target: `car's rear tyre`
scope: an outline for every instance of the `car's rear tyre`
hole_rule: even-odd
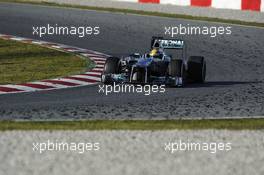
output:
[[[120,71],[120,59],[116,57],[108,57],[106,60],[103,71],[101,77],[101,82],[105,84],[111,84],[113,83],[111,78],[111,74],[118,74]]]
[[[168,73],[170,77],[175,77],[173,78],[180,77],[182,78],[182,85],[186,84],[185,83],[186,78],[184,77],[186,77],[186,73],[184,64],[183,60],[176,59],[172,59],[170,63],[169,64],[168,69]],[[176,86],[175,82],[173,82],[172,81],[171,86]]]
[[[188,62],[188,70],[187,77],[190,82],[197,83],[203,83],[205,82],[206,74],[206,63],[204,57],[200,56],[190,56]]]

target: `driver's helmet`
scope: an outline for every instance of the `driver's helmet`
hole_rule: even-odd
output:
[[[149,54],[152,58],[153,57],[157,55],[158,54],[158,50],[156,49],[152,49]]]
[[[155,48],[151,50],[149,54],[151,57],[159,58],[162,59],[163,53],[162,55],[162,51],[156,48]]]

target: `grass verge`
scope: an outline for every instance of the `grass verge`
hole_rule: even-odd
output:
[[[68,75],[75,74],[85,71],[88,65],[87,59],[83,59],[73,54],[61,52],[53,49],[45,48],[40,46],[13,41],[8,40],[0,39],[0,84],[15,84],[39,80],[54,78]]]
[[[200,21],[215,22],[231,24],[243,25],[248,26],[264,27],[264,23],[251,22],[247,22],[238,20],[233,20],[216,18],[206,17],[201,17],[188,15],[180,14],[171,14],[159,12],[149,11],[136,10],[128,9],[111,8],[105,7],[84,6],[80,5],[62,4],[61,4],[50,2],[46,2],[44,1],[38,2],[30,0],[0,0],[0,2],[7,2],[20,3],[24,3],[36,5],[52,6],[59,7],[75,8],[91,10],[101,11],[118,13],[131,14],[135,14],[153,16],[165,17],[183,19],[196,20]]]
[[[208,120],[203,120],[109,120],[75,121],[0,121],[0,131],[13,130],[172,130],[179,129],[177,130],[214,129],[218,129],[241,130],[257,130],[264,129],[264,119],[242,119],[212,120]]]

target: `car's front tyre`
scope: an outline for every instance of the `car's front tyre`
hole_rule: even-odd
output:
[[[169,62],[168,71],[169,77],[172,77],[173,79],[173,81],[169,84],[174,87],[175,86],[184,86],[184,85],[186,82],[186,71],[185,66],[183,60],[177,59],[172,59],[170,63]]]

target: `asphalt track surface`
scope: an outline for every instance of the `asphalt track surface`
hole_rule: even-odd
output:
[[[155,94],[148,96],[142,94],[122,93],[106,95],[98,92],[98,86],[74,88],[60,90],[29,93],[0,95],[0,119],[7,119],[51,120],[66,119],[162,119],[195,118],[258,117],[264,116],[264,57],[264,30],[260,28],[237,26],[232,26],[232,35],[224,35],[213,38],[206,36],[183,36],[188,44],[188,55],[204,55],[207,61],[207,82],[203,85],[193,85],[182,88],[167,88],[165,93]],[[49,41],[94,50],[112,55],[121,55],[133,52],[144,52],[148,50],[151,36],[164,34],[164,26],[173,26],[181,24],[185,25],[189,24],[199,26],[227,26],[222,24],[156,17],[119,14],[73,9],[69,9],[12,4],[0,3],[0,33]],[[46,36],[41,38],[32,35],[32,26],[47,26],[47,24],[57,24],[63,26],[100,26],[101,35],[82,38],[75,36]]]

